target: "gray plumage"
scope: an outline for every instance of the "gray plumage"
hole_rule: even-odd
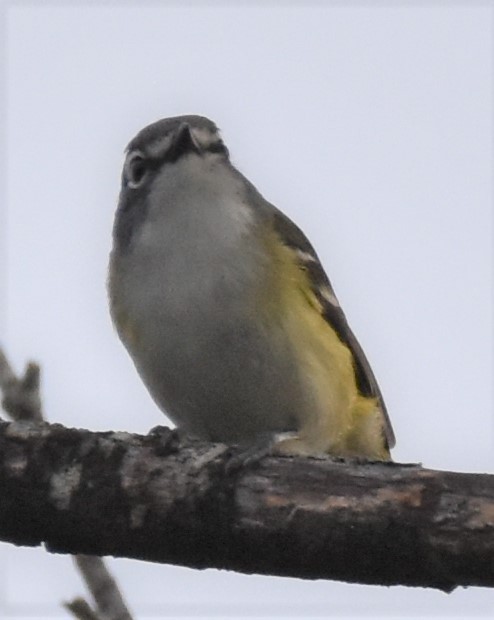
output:
[[[109,289],[112,315],[120,335],[152,397],[180,427],[206,439],[224,441],[245,441],[264,433],[297,430],[300,413],[314,405],[293,356],[292,343],[282,329],[274,326],[267,335],[265,326],[256,320],[258,292],[270,269],[259,231],[268,225],[279,234],[285,244],[299,250],[315,292],[324,308],[324,316],[352,353],[359,392],[378,399],[384,418],[388,445],[394,445],[394,437],[376,379],[337,302],[333,289],[311,245],[296,225],[262,197],[252,184],[232,165],[215,123],[202,116],[184,116],[164,119],[144,128],[128,145],[120,198],[114,225],[114,244],[110,261]]]

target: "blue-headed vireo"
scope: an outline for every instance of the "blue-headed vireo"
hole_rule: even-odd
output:
[[[179,427],[200,438],[218,442],[249,444],[264,436],[275,438],[274,451],[292,454],[324,454],[387,460],[395,439],[376,379],[360,346],[352,332],[314,249],[299,228],[264,198],[233,165],[214,122],[198,115],[163,119],[143,129],[128,145],[115,224],[109,274],[110,311],[120,336],[155,401]]]

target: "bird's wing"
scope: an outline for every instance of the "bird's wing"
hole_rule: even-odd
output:
[[[323,318],[327,321],[336,332],[340,339],[351,351],[353,359],[358,389],[362,395],[376,398],[382,411],[385,422],[386,439],[391,449],[395,444],[395,437],[389,417],[379,386],[368,361],[358,341],[350,328],[329,280],[314,249],[302,231],[286,216],[274,207],[272,224],[274,229],[284,244],[295,251],[301,268],[305,270],[309,277],[313,291],[321,305]]]

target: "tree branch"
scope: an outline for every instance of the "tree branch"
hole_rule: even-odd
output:
[[[494,586],[494,476],[436,471],[390,463],[363,464],[312,458],[266,458],[254,468],[231,473],[228,463],[235,456],[224,446],[181,439],[177,432],[162,428],[145,437],[123,433],[95,433],[46,424],[0,423],[0,539],[21,545],[45,545],[53,552],[127,557],[199,568],[215,567],[245,572],[309,578],[326,578],[369,584],[422,586],[450,590],[459,585]]]

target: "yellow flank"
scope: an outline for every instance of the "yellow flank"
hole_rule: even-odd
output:
[[[339,339],[336,332],[322,315],[323,308],[312,290],[308,272],[300,263],[294,250],[280,242],[275,231],[270,231],[265,239],[267,251],[277,268],[270,282],[265,283],[271,292],[259,300],[267,321],[278,323],[281,329],[289,335],[299,365],[302,385],[306,387],[307,394],[304,410],[299,412],[299,425],[297,437],[281,441],[275,448],[283,453],[312,455],[328,453],[337,456],[358,456],[381,460],[390,460],[384,437],[384,420],[376,399],[363,396],[358,392],[351,350]]]

